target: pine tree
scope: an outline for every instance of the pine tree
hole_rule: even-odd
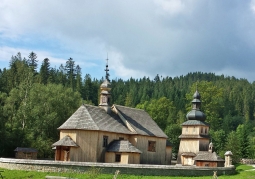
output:
[[[242,158],[248,158],[249,156],[250,147],[249,143],[248,130],[248,126],[246,124],[242,124],[238,126],[236,132],[238,140],[239,139],[241,147],[240,154]]]
[[[32,68],[32,69],[35,73],[38,63],[37,65],[38,62],[36,53],[34,53],[33,51],[29,54],[27,62],[30,68]]]
[[[68,81],[68,86],[74,90],[75,82],[75,78],[77,74],[76,73],[75,63],[72,58],[69,58],[66,62],[65,69]]]
[[[50,63],[48,58],[45,58],[42,63],[40,70],[40,75],[39,73],[40,77],[40,80],[42,84],[47,84],[48,82],[48,81],[50,74]]]

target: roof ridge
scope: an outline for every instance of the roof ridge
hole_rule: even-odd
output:
[[[146,112],[144,109],[135,108],[131,107],[124,106],[115,104],[113,104],[113,105],[122,107],[131,109],[140,110]]]
[[[97,107],[99,107],[94,105],[88,104],[82,104],[82,106],[84,106],[85,107],[86,106]]]
[[[117,105],[113,105],[112,108],[119,117],[123,123],[126,128],[132,132],[138,133],[137,132],[132,126],[128,120],[123,116],[116,106]]]

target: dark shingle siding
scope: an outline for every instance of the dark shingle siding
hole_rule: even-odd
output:
[[[13,151],[18,152],[26,152],[37,153],[38,151],[39,150],[32,148],[28,148],[18,147]]]
[[[115,140],[113,141],[109,144],[109,145],[106,150],[108,152],[121,152],[136,153],[143,153],[129,142],[130,141],[124,140]]]
[[[193,158],[194,160],[199,161],[224,161],[223,159],[218,156],[214,151],[213,153],[206,151],[200,151],[197,155],[197,156]]]
[[[188,135],[182,134],[178,137],[181,138],[188,138],[186,139],[191,138],[189,139],[198,138],[210,138],[210,136],[206,135]]]
[[[115,106],[121,114],[131,125],[135,132],[132,132],[127,128],[118,115],[113,112],[109,114],[105,112],[105,110],[97,106],[95,106],[84,104],[63,124],[57,129],[61,129],[59,130],[68,129],[94,130],[106,131],[118,133],[131,134],[137,134],[150,136],[154,136],[166,138],[168,137],[165,134],[158,126],[154,120],[143,110],[132,108],[116,105]]]
[[[78,147],[78,145],[73,141],[71,137],[67,135],[68,136],[66,136],[60,140],[54,143],[52,146],[69,146],[72,147],[70,146],[74,147]]]
[[[99,107],[85,104],[80,107],[65,123],[58,128],[59,129],[71,129],[92,130],[97,130],[120,133],[131,134],[131,133],[124,125],[119,117],[115,113],[107,114],[104,109],[103,109]]]
[[[159,137],[168,138],[166,134],[161,130],[154,120],[150,117],[148,113],[143,110],[134,108],[126,107],[124,106],[114,105],[121,114],[131,125],[138,134],[151,136],[155,136]]]
[[[80,129],[95,130],[99,130],[98,126],[96,124],[90,115],[90,114],[85,106],[82,105],[65,123],[61,125],[58,129]]]
[[[183,124],[182,122],[182,126],[191,126],[195,125],[206,126],[211,126],[209,124],[203,121],[195,120],[187,120],[189,121],[185,121]]]

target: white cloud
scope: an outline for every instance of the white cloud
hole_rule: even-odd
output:
[[[103,74],[104,62],[107,52],[109,54],[111,73],[123,78],[148,76],[153,77],[157,74],[167,76],[186,74],[193,71],[214,72],[219,71],[233,73],[227,69],[239,70],[241,75],[252,73],[255,66],[253,58],[255,54],[255,23],[254,18],[255,0],[249,1],[237,1],[233,2],[229,0],[223,1],[219,0],[211,1],[198,0],[194,1],[190,0],[184,1],[180,0],[136,1],[117,1],[113,0],[103,1],[78,1],[73,2],[65,0],[60,3],[56,1],[22,1],[2,0],[0,7],[0,34],[1,60],[8,59],[19,51],[25,56],[32,50],[36,52],[41,59],[47,57],[54,63],[60,61],[64,63],[70,56],[85,70],[94,68],[95,74]],[[7,46],[13,50],[3,49]],[[110,62],[114,60],[114,66]]]
[[[255,12],[255,0],[251,0],[250,5],[250,7],[254,14]]]
[[[154,2],[160,9],[157,11],[160,13],[162,13],[162,10],[167,13],[173,15],[181,13],[185,11],[185,4],[183,0],[154,0]]]
[[[0,47],[0,61],[7,62],[9,62],[11,59],[11,57],[17,55],[18,52],[20,52],[22,56],[22,58],[24,58],[28,59],[28,57],[31,52],[31,50],[22,48],[16,48],[4,46],[5,47]],[[61,64],[65,64],[66,60],[66,59],[57,58],[52,56],[48,51],[36,51],[35,53],[37,54],[38,66],[40,66],[44,58],[49,58],[52,65],[53,66],[57,65],[58,67]]]
[[[108,53],[109,59],[109,68],[113,70],[115,72],[115,76],[119,77],[117,78],[127,79],[131,77],[135,78],[136,77],[148,76],[147,75],[149,74],[144,74],[144,72],[130,68],[125,67],[123,62],[125,59],[122,54],[115,49],[114,48],[110,48],[109,55]]]

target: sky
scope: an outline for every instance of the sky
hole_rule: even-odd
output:
[[[63,0],[59,1],[45,0],[0,0],[0,68],[8,68],[10,58],[20,52],[26,59],[31,51],[37,53],[38,71],[44,58],[49,58],[51,67],[58,68],[61,64],[65,65],[66,61],[71,57],[82,70],[82,75],[90,74],[92,78],[101,79],[105,74],[106,59],[108,58],[110,79],[120,78],[124,79],[149,77],[153,79],[156,75],[174,77],[197,71],[214,73],[218,75],[233,76],[247,79],[251,82],[255,81],[255,0],[144,0],[89,0]]]

